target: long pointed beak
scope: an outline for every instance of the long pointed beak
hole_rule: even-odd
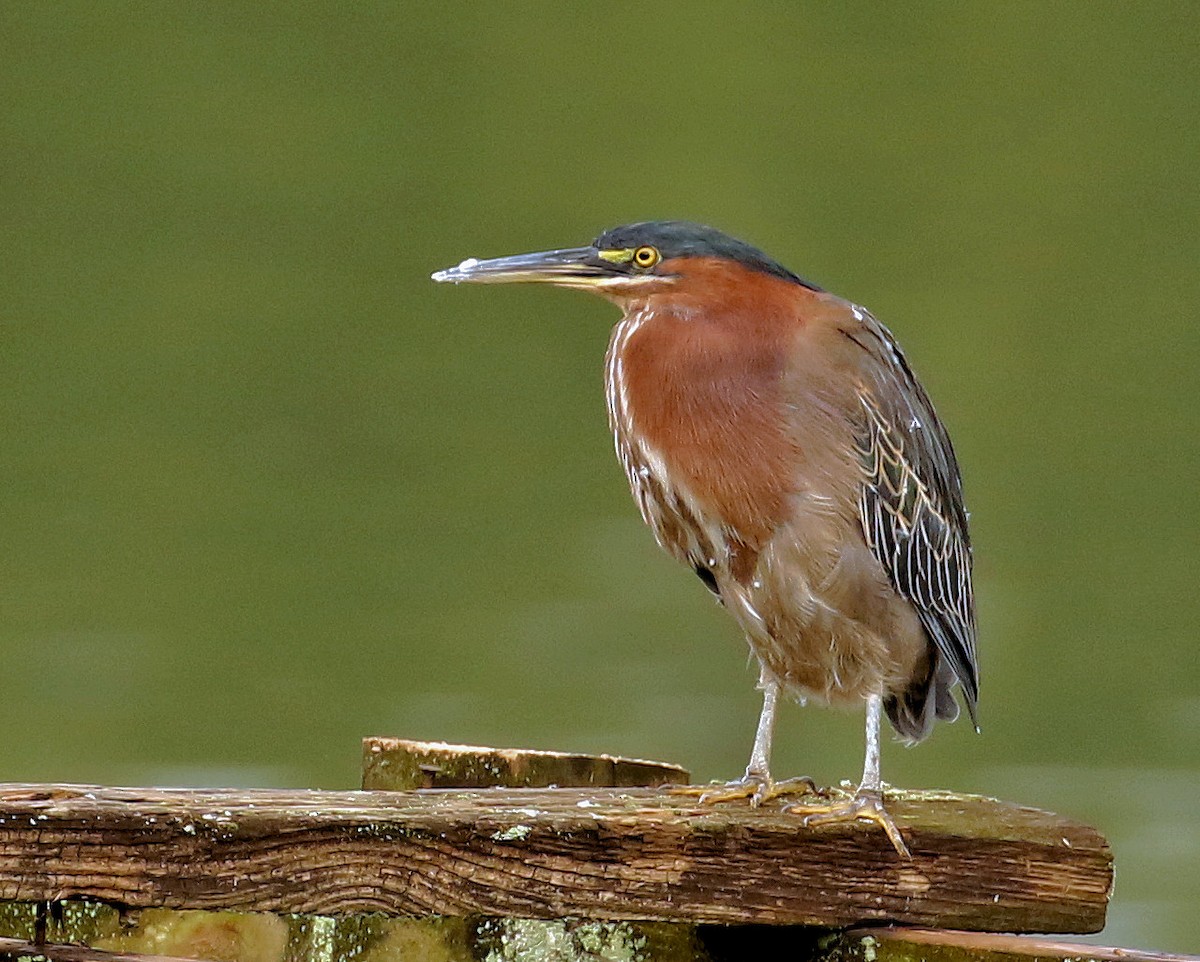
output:
[[[567,286],[590,287],[611,278],[624,276],[613,264],[602,259],[594,247],[555,250],[483,260],[470,258],[453,267],[433,273],[431,277],[435,282],[464,283],[505,283],[538,282]]]

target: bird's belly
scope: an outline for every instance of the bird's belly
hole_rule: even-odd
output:
[[[870,694],[904,691],[914,678],[927,671],[928,643],[913,607],[895,591],[862,538],[856,518],[843,518],[824,497],[796,497],[789,522],[781,525],[764,549],[750,554],[690,493],[671,482],[651,453],[628,447],[622,457],[634,498],[660,546],[689,566],[710,571],[724,604],[745,633],[752,652],[793,697],[845,704],[857,703]]]
[[[895,592],[857,530],[856,523],[818,511],[819,517],[801,515],[782,527],[760,555],[751,579],[729,591],[738,598],[729,607],[746,632],[752,651],[793,696],[832,702],[855,702],[873,693],[885,694],[906,689],[914,677],[927,671],[928,643],[913,607]]]

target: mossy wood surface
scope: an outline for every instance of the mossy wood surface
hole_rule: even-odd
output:
[[[0,908],[0,959],[8,949],[19,955],[37,954],[64,962],[174,962],[181,958],[220,962],[620,962],[741,962],[744,937],[735,955],[709,951],[696,926],[684,923],[506,919],[482,917],[394,918],[376,914],[333,917],[155,909],[121,911],[100,903],[56,902],[54,918],[46,919],[37,952],[32,951],[39,905],[13,902]]]
[[[53,943],[39,944],[24,940],[0,937],[0,959],[44,958],[57,962],[196,962],[196,960],[177,957],[134,953],[110,952],[81,945]]]
[[[650,789],[511,789],[363,792],[123,789],[64,785],[0,785],[0,899],[14,901],[90,898],[129,906],[335,915],[376,911],[409,916],[489,916],[842,926],[872,920],[991,931],[1086,932],[1101,929],[1111,881],[1111,856],[1106,842],[1094,829],[1047,813],[978,797],[930,793],[889,796],[889,806],[914,850],[912,861],[900,858],[878,827],[864,823],[807,828],[773,805],[754,810],[737,803],[708,806]]]
[[[43,941],[34,945],[37,904],[11,904],[0,909],[0,958],[37,955],[61,962],[177,962],[181,958],[234,962],[538,962],[741,962],[745,959],[788,959],[794,962],[1200,962],[1200,957],[1130,950],[1037,937],[911,928],[866,926],[843,931],[806,927],[712,926],[671,923],[521,920],[480,917],[401,919],[376,915],[333,918],[249,913],[148,910],[120,911],[98,903],[59,902],[54,917],[46,920]]]

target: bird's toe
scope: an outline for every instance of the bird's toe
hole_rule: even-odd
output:
[[[815,795],[828,798],[827,790],[820,789],[811,777],[803,776],[791,778],[778,782],[774,781],[768,773],[748,772],[743,776],[730,782],[704,785],[673,786],[668,790],[671,794],[697,797],[699,804],[706,805],[747,799],[752,807],[757,807],[766,802],[788,795]]]
[[[885,807],[882,792],[861,789],[847,800],[824,805],[811,805],[799,804],[788,806],[787,812],[801,816],[805,827],[857,821],[870,821],[882,828],[897,853],[908,860],[912,855],[895,820]]]

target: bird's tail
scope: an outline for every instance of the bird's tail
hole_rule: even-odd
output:
[[[915,682],[902,692],[885,696],[884,709],[894,729],[907,744],[916,744],[929,735],[936,720],[953,721],[959,716],[959,706],[953,694],[954,674],[941,658],[937,658],[932,671],[922,680]]]

